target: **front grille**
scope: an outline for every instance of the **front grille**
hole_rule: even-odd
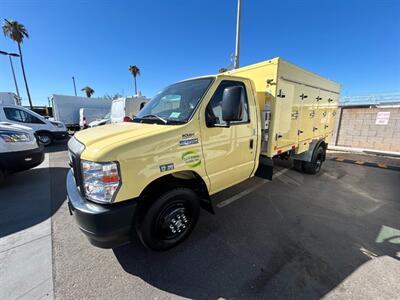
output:
[[[68,143],[68,150],[69,164],[75,180],[76,185],[81,194],[83,195],[84,191],[83,186],[83,181],[81,169],[81,165],[80,156],[84,149],[84,145],[78,142],[75,138],[71,138],[69,142]]]

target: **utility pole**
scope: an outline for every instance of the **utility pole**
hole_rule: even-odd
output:
[[[236,42],[235,46],[234,63],[234,69],[239,68],[239,64],[240,46],[240,28],[241,10],[241,0],[238,0],[237,9],[236,31]]]
[[[76,77],[72,76],[73,83],[75,96],[77,96],[76,86],[75,82],[75,78]]]
[[[10,57],[19,57],[19,55],[15,53],[9,53],[4,51],[0,51],[0,55],[1,54],[8,56],[9,58],[11,68],[13,77],[16,90],[17,95],[19,99],[21,99],[20,96],[17,82],[13,65],[12,58]]]

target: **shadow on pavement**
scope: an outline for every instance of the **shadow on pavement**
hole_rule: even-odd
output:
[[[6,236],[30,227],[44,221],[53,215],[59,208],[65,200],[65,177],[69,168],[37,168],[14,174],[6,178],[4,183],[0,188],[0,237]],[[54,186],[57,186],[57,192],[53,192]]]
[[[319,299],[334,289],[350,275],[371,261],[371,257],[389,256],[398,259],[397,253],[400,249],[398,234],[382,234],[383,227],[399,229],[398,214],[400,210],[399,189],[395,182],[399,179],[398,173],[376,170],[368,171],[368,175],[358,174],[347,166],[335,165],[335,169],[328,170],[315,177],[292,172],[253,193],[248,197],[219,210],[215,217],[203,212],[194,234],[183,244],[165,253],[156,253],[142,247],[138,241],[112,250],[125,271],[140,278],[158,289],[180,296],[196,299],[216,299],[220,298],[255,299],[265,298],[280,299]],[[352,181],[358,181],[352,187]],[[325,187],[321,191],[322,181]]]
[[[67,146],[68,140],[64,140],[60,141],[57,141],[53,142],[53,144],[49,146],[44,148],[45,153],[50,153],[66,151],[68,148]]]

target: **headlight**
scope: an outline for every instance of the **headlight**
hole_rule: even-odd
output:
[[[63,128],[63,124],[62,123],[52,122],[50,123],[56,127],[61,128]]]
[[[31,141],[30,136],[27,134],[22,132],[4,131],[0,131],[0,137],[6,142],[27,142]]]
[[[114,201],[114,197],[121,183],[118,166],[116,162],[96,163],[97,162],[85,161],[83,160],[81,164],[82,165],[83,181],[84,191],[87,198],[95,202],[106,203],[110,203]]]

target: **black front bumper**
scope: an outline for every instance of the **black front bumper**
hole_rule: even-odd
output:
[[[6,171],[11,173],[14,172],[22,171],[30,169],[39,165],[43,162],[44,158],[43,146],[38,146],[40,147],[30,150],[20,151],[16,152],[0,153],[0,168],[5,169]]]
[[[130,242],[133,228],[133,220],[137,204],[136,200],[132,200],[121,203],[103,205],[91,202],[82,197],[76,186],[72,172],[69,170],[67,177],[67,185],[68,203],[70,210],[74,216],[81,230],[88,238],[91,244],[101,248],[113,248],[126,243]]]
[[[52,131],[51,134],[54,140],[63,140],[68,138],[69,136],[68,132],[66,131]]]

